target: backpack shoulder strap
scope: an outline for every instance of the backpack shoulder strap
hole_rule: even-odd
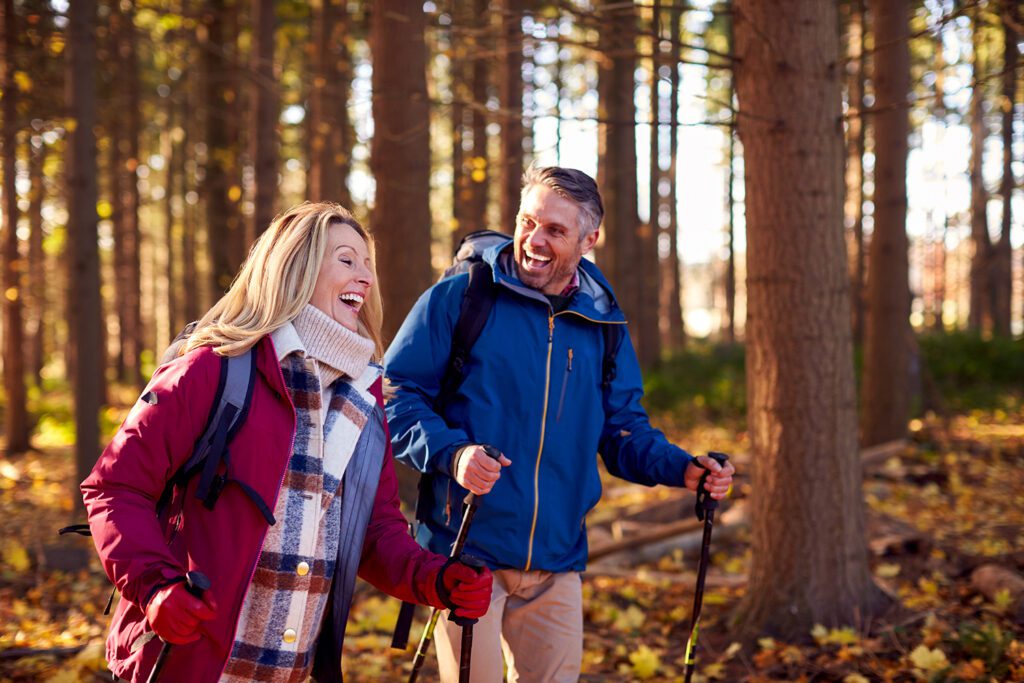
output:
[[[238,484],[258,508],[270,525],[274,523],[272,512],[256,492],[242,482],[228,478],[226,469],[229,459],[228,445],[245,421],[251,404],[256,377],[256,348],[251,348],[240,356],[222,357],[218,385],[204,432],[195,442],[191,456],[168,485],[168,489],[160,500],[164,504],[169,503],[171,489],[176,485],[184,486],[191,477],[199,471],[200,477],[196,491],[196,497],[202,500],[207,508],[212,509],[220,493],[229,481]],[[219,468],[223,462],[225,467],[222,473]]]
[[[606,392],[610,387],[611,383],[615,378],[617,374],[616,357],[624,336],[622,326],[617,324],[603,324],[601,327],[604,344],[604,350],[602,362],[602,387]]]
[[[465,377],[465,367],[472,349],[487,322],[497,296],[497,288],[494,284],[491,267],[483,262],[474,262],[469,269],[469,281],[461,302],[459,316],[453,331],[450,356],[435,404],[439,408],[452,398]]]

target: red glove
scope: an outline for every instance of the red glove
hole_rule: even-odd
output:
[[[212,620],[216,615],[216,605],[207,592],[202,600],[188,592],[185,582],[177,582],[159,589],[152,597],[145,609],[147,619],[154,632],[164,641],[174,644],[185,644],[200,639],[198,628],[200,622]]]
[[[490,604],[492,585],[492,574],[486,566],[478,570],[457,561],[449,561],[442,568],[438,575],[437,582],[438,593],[445,607],[451,609],[457,616],[467,619],[478,619],[486,613]]]

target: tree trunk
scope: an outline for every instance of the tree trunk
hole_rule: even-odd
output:
[[[313,13],[314,57],[314,75],[310,101],[311,162],[307,194],[310,199],[335,201],[351,209],[351,196],[348,190],[347,181],[351,168],[351,155],[354,139],[354,133],[348,110],[348,102],[352,79],[352,61],[348,46],[348,37],[350,21],[345,4],[335,0],[323,2]]]
[[[234,35],[225,29],[233,8],[230,0],[212,0],[205,5],[202,21],[207,30],[201,34],[200,44],[205,82],[205,110],[207,157],[202,195],[206,205],[206,217],[211,264],[211,281],[214,298],[219,297],[229,286],[241,261],[242,225],[236,210],[236,203],[242,192],[234,182],[233,174],[236,167],[237,144],[230,121],[237,111],[235,84],[231,76]]]
[[[47,150],[46,144],[40,136],[30,140],[29,147],[30,202],[28,215],[30,232],[28,250],[28,286],[32,312],[26,345],[28,350],[27,365],[33,383],[38,389],[42,384],[42,371],[46,355],[46,314],[49,309],[47,300],[46,257],[43,248],[43,224],[42,209],[45,192],[43,171]]]
[[[884,601],[870,575],[864,530],[860,464],[856,440],[856,408],[842,207],[843,165],[839,55],[835,4],[806,0],[778,5],[752,0],[736,0],[734,14],[739,133],[745,158],[749,304],[747,321],[748,415],[752,451],[752,564],[748,589],[738,611],[737,624],[745,634],[770,635],[789,640],[804,637],[815,623],[836,626],[855,623],[877,612]]]
[[[99,455],[99,420],[102,362],[98,331],[101,319],[97,234],[96,148],[94,130],[96,121],[95,38],[96,0],[75,0],[69,7],[66,89],[66,100],[74,125],[70,130],[67,149],[68,223],[70,277],[71,326],[70,343],[78,349],[73,379],[76,429],[76,474],[71,491],[77,513],[85,514],[77,485],[89,474]]]
[[[1013,126],[1017,79],[1017,32],[1015,27],[1019,24],[1019,8],[1016,2],[1004,0],[1002,11],[1004,38],[1003,88],[1001,108],[1002,116],[1003,169],[1000,191],[1003,207],[1000,237],[994,246],[991,271],[993,294],[993,333],[1005,337],[1011,336],[1013,250],[1011,244],[1012,209],[1011,204],[1013,190],[1016,184],[1012,166],[1013,158]]]
[[[514,230],[520,200],[521,182],[524,166],[523,135],[523,37],[521,24],[524,8],[524,0],[500,0],[502,13],[501,18],[499,84],[499,102],[502,113],[500,152],[500,176],[499,197],[500,213],[498,229],[509,232]]]
[[[475,36],[470,45],[473,55],[471,62],[471,80],[472,106],[469,112],[469,123],[472,136],[472,152],[468,200],[465,205],[464,226],[459,226],[459,237],[470,232],[488,228],[487,217],[489,182],[491,171],[488,150],[487,121],[484,110],[488,97],[488,62],[481,53],[490,45],[488,27],[488,0],[474,0],[475,11],[473,21]],[[497,226],[499,230],[513,231],[514,223]]]
[[[177,108],[176,100],[180,95],[180,91],[172,90],[171,96],[167,98],[166,104],[167,122],[166,130],[161,133],[161,148],[165,158],[165,195],[164,199],[166,264],[165,277],[168,295],[167,300],[167,318],[171,337],[175,337],[185,324],[182,302],[182,297],[186,286],[177,273],[178,265],[181,261],[180,250],[180,222],[176,219],[175,204],[182,200],[184,193],[178,191],[180,178],[176,172],[179,165],[181,126],[177,119]]]
[[[942,210],[942,224],[940,233],[932,246],[933,257],[932,262],[933,282],[932,293],[933,303],[931,323],[933,331],[940,332],[945,331],[944,316],[944,307],[946,296],[946,240],[948,235],[949,215],[944,205]],[[945,104],[945,74],[946,64],[943,54],[943,36],[939,32],[934,39],[934,48],[936,52],[935,75],[935,104],[933,115],[940,125],[940,144],[945,144],[947,125],[947,112]],[[945,167],[943,165],[943,186],[947,181]]]
[[[384,337],[390,340],[417,298],[432,282],[430,255],[431,220],[428,197],[430,168],[429,109],[426,86],[425,17],[420,5],[400,0],[381,0],[374,4],[371,31],[371,47],[374,63],[372,79],[374,132],[370,166],[377,184],[371,223],[378,236],[377,265],[385,312]],[[401,42],[395,43],[395,35],[405,36]]]
[[[861,346],[864,342],[865,318],[865,247],[863,227],[864,185],[864,171],[863,162],[866,128],[864,97],[866,73],[865,68],[865,13],[864,0],[850,0],[845,6],[849,13],[847,25],[847,65],[846,78],[848,93],[848,103],[851,114],[847,120],[846,157],[846,199],[845,213],[847,226],[851,228],[853,258],[850,264],[852,288],[851,293],[854,343]]]
[[[876,45],[873,79],[876,95],[874,126],[875,154],[874,226],[868,261],[867,319],[862,400],[862,446],[868,446],[905,437],[909,418],[911,386],[910,361],[912,333],[909,322],[910,302],[906,224],[907,202],[906,184],[909,122],[907,99],[910,85],[909,28],[908,0],[872,0],[870,4]]]
[[[123,260],[118,278],[124,290],[125,303],[121,325],[122,356],[124,361],[124,380],[140,388],[145,384],[141,371],[141,354],[144,344],[144,332],[151,328],[141,318],[141,236],[139,224],[140,201],[136,171],[140,162],[139,149],[141,106],[134,20],[134,2],[131,9],[122,12],[117,41],[118,69],[123,78],[119,78],[125,103],[123,127],[116,135],[121,135],[120,167],[114,171],[120,175],[120,195],[118,199],[122,226],[120,236],[123,241],[121,252]]]
[[[252,99],[253,103],[253,124],[251,141],[251,156],[254,166],[255,185],[253,221],[248,242],[254,241],[269,225],[275,214],[278,179],[278,146],[277,121],[279,114],[278,80],[275,74],[274,49],[276,22],[273,0],[253,0],[254,40],[252,75],[254,79]]]
[[[968,320],[968,329],[981,333],[991,328],[992,314],[990,303],[991,286],[989,264],[991,258],[992,246],[988,230],[987,202],[988,197],[982,172],[985,140],[987,136],[987,127],[984,120],[984,88],[979,80],[983,72],[983,64],[980,56],[981,38],[981,23],[980,12],[976,7],[972,17],[972,58],[973,78],[971,90],[971,156],[969,173],[971,189],[971,231],[974,248],[970,268],[970,296]]]
[[[618,301],[630,323],[630,332],[640,363],[646,366],[657,361],[659,337],[656,309],[651,303],[658,300],[657,283],[649,274],[657,271],[655,235],[650,225],[641,226],[637,214],[637,167],[634,98],[621,96],[634,91],[636,11],[634,7],[610,0],[601,5],[600,49],[604,56],[599,65],[599,156],[598,180],[605,206],[605,247],[600,254],[602,266],[615,290]]]
[[[3,88],[2,108],[3,124],[2,132],[3,216],[2,232],[3,238],[3,369],[6,404],[4,414],[7,453],[22,453],[30,448],[30,433],[25,374],[24,323],[23,316],[25,293],[22,274],[25,264],[19,253],[17,226],[19,213],[15,180],[16,145],[18,128],[17,111],[18,90],[14,80],[17,37],[13,0],[3,0],[4,51],[2,84]]]

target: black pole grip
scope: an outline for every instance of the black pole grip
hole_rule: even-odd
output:
[[[475,556],[464,553],[455,561],[471,568],[479,575],[487,565],[482,560]],[[463,617],[456,614],[454,607],[449,614],[449,620],[463,627],[470,626],[476,623],[479,619],[473,618]]]
[[[194,570],[186,573],[186,577],[185,582],[187,591],[195,597],[202,600],[205,592],[210,589],[211,583],[207,576],[200,571]],[[172,644],[168,642],[164,642],[148,678],[146,683],[155,683],[159,680],[164,664],[171,649]]]
[[[480,446],[487,455],[496,461],[500,461],[501,454],[500,450],[493,446],[488,444],[480,444]],[[464,499],[464,505],[467,506],[473,507],[478,504],[477,495],[472,492],[469,492]]]
[[[189,593],[201,600],[205,592],[210,589],[211,585],[210,581],[206,575],[200,571],[194,570],[186,573],[186,588]]]
[[[710,470],[705,469],[699,481],[697,488],[697,501],[695,507],[695,513],[698,519],[703,521],[707,511],[716,510],[720,502],[711,497],[705,487]],[[729,457],[727,454],[719,452],[710,452],[706,455],[711,458],[721,466],[724,467]]]

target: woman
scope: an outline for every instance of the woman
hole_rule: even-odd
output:
[[[175,644],[160,676],[164,681],[305,681],[310,674],[318,681],[341,681],[341,646],[356,573],[377,587],[404,600],[452,609],[469,618],[481,617],[489,601],[491,576],[421,549],[409,536],[398,506],[397,486],[382,408],[381,349],[382,307],[376,282],[372,239],[348,211],[332,203],[305,203],[282,213],[256,242],[230,289],[199,323],[179,357],[158,369],[146,390],[82,486],[92,534],[105,569],[122,595],[107,640],[107,659],[115,677],[136,682],[148,677],[163,641]],[[227,477],[245,485],[224,487],[211,510],[195,497],[195,476],[158,517],[156,503],[205,428],[219,380],[221,358],[255,350],[255,383],[247,417],[230,443]],[[212,586],[201,601],[187,592],[183,578],[193,568],[207,574]],[[272,526],[250,497],[253,493],[274,513]]]

